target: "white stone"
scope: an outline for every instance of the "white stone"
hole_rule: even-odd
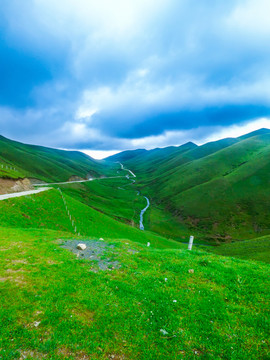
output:
[[[147,242],[147,247],[150,247],[150,242]]]
[[[104,241],[104,239],[103,238],[99,238],[100,241]]]
[[[166,330],[162,329],[160,329],[160,332],[164,335],[168,335],[168,332]]]
[[[87,246],[84,244],[81,243],[77,245],[77,249],[80,250],[85,250]]]

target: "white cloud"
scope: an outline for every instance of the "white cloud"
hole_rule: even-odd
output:
[[[233,10],[231,14],[227,20],[228,26],[233,27],[233,30],[244,32],[246,37],[248,35],[250,41],[250,36],[255,35],[261,35],[270,36],[270,23],[269,19],[270,9],[270,4],[269,0],[247,0],[239,2],[237,6]]]
[[[110,156],[114,155],[120,151],[109,150],[111,151],[93,150],[79,150],[90,156],[94,158],[95,159],[103,159]]]
[[[10,134],[27,132],[40,142],[54,146],[79,146],[106,149],[110,146],[114,149],[176,145],[189,140],[203,140],[202,132],[214,132],[214,136],[226,136],[225,124],[243,120],[240,113],[240,119],[214,119],[221,127],[205,127],[209,122],[203,112],[206,108],[254,105],[265,109],[270,104],[269,45],[270,23],[267,16],[270,11],[270,0],[247,0],[210,2],[191,0],[98,0],[31,0],[27,1],[9,0],[5,17],[7,23],[5,37],[10,46],[43,60],[43,56],[50,59],[44,66],[50,68],[53,78],[44,85],[32,87],[31,95],[37,104],[18,111],[6,111],[1,123]],[[170,124],[169,115],[189,111],[199,115],[202,109],[202,117],[190,116],[190,124],[183,118]],[[145,123],[148,128],[148,136],[139,137]],[[237,128],[228,127],[228,132],[238,132]],[[44,136],[44,128],[50,135]],[[256,51],[259,43],[260,51]],[[157,117],[161,124],[156,123]]]
[[[232,137],[235,138],[246,134],[262,128],[266,128],[270,129],[270,118],[260,118],[255,120],[241,124],[229,126],[227,127],[218,127],[212,130],[214,130],[210,136],[203,139],[203,143],[207,143],[205,142],[220,140],[220,139]]]

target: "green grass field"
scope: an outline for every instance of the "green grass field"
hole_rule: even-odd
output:
[[[236,139],[225,139],[199,146],[189,143],[180,147],[150,150],[149,152],[145,151],[124,152],[111,157],[108,159],[124,161],[124,165],[128,167],[138,175],[138,187],[148,194],[153,205],[160,214],[158,222],[166,221],[167,217],[171,217],[170,232],[175,234],[175,238],[181,236],[179,229],[185,229],[208,242],[221,243],[233,240],[242,240],[270,234],[270,182],[269,178],[270,166],[270,130],[263,129]],[[158,229],[157,222],[155,218],[152,227]]]
[[[114,179],[104,179],[80,184],[64,185],[60,186],[64,193],[71,196],[81,202],[110,216],[111,217],[129,224],[134,225],[139,223],[139,217],[140,211],[145,205],[145,199],[141,196],[137,194],[136,185],[132,183],[125,178],[118,178]]]
[[[91,272],[92,264],[84,260],[79,260],[71,253],[57,245],[64,239],[70,239],[73,235],[66,232],[40,229],[1,228],[0,251],[1,320],[0,337],[0,358],[7,360],[24,358],[29,359],[143,359],[228,359],[232,360],[269,359],[269,318],[267,314],[269,307],[269,266],[262,263],[255,263],[223,257],[199,251],[175,250],[158,250],[125,240],[107,239],[108,243],[115,245],[115,258],[122,264],[119,270]],[[137,250],[136,254],[128,252],[130,248]]]
[[[150,152],[141,151],[124,153],[126,160],[130,162],[147,154],[147,161],[133,168],[137,175],[135,184],[125,178],[126,173],[118,164],[104,162],[95,169],[97,175],[118,176],[118,178],[100,179],[89,182],[57,185],[42,193],[0,201],[0,360],[25,359],[127,360],[188,359],[268,360],[270,356],[269,338],[270,318],[269,314],[270,296],[269,286],[270,236],[257,237],[268,231],[269,223],[268,168],[268,137],[258,138],[229,139],[199,147],[190,143],[180,149],[173,147]],[[105,250],[100,260],[117,262],[118,266],[100,270],[98,260],[84,260],[60,245],[76,241],[104,244]],[[52,174],[46,179],[62,179],[75,170],[83,174],[90,163],[79,163],[71,168],[70,158],[62,176],[53,156],[43,149],[49,158],[48,170],[53,157]],[[145,232],[138,229],[140,211],[146,205],[144,195],[150,197],[151,205],[144,216]],[[195,246],[188,252],[186,243],[191,234],[195,236]],[[225,241],[229,242],[214,247],[202,246]],[[0,176],[13,177],[19,166],[12,173]],[[141,175],[141,171],[147,166],[149,171]],[[39,171],[35,164],[31,174]],[[154,166],[156,157],[161,167]],[[156,171],[161,175],[154,181]],[[39,153],[34,146],[35,157]],[[48,176],[43,172],[40,178]],[[180,161],[179,168],[174,165]]]
[[[53,189],[39,194],[5,200],[0,202],[0,222],[2,227],[25,228],[39,228],[56,230],[74,232],[64,204],[60,194],[58,190]],[[81,235],[97,238],[127,239],[145,244],[151,241],[151,245],[158,248],[179,248],[184,246],[175,241],[167,239],[154,233],[147,231],[143,232],[136,228],[125,224],[114,219],[88,206],[69,196],[64,194],[70,213]]]
[[[265,236],[259,238],[242,241],[232,243],[224,244],[220,246],[212,248],[213,252],[220,255],[238,257],[236,258],[249,259],[254,260],[263,261],[270,264],[270,236]]]
[[[0,135],[0,177],[17,178],[21,178],[28,177],[50,182],[55,181],[67,181],[72,176],[77,176],[85,178],[90,176],[97,177],[104,175],[109,175],[115,172],[116,165],[106,163],[103,161],[97,161],[82,153],[77,151],[66,151],[32,145],[23,144],[15,141],[10,140]],[[11,170],[1,167],[2,164],[14,167],[16,171]]]

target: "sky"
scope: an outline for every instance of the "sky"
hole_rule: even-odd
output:
[[[270,0],[264,0],[94,0],[1,0],[0,9],[0,134],[15,140],[52,147],[82,150],[97,158],[128,149],[162,147],[181,144],[190,141],[200,144],[229,136],[234,137],[262,127],[270,128],[270,42]]]

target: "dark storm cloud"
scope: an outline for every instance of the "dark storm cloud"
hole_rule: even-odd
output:
[[[46,145],[70,148],[121,149],[129,146],[134,147],[149,143],[146,137],[152,137],[152,145],[169,144],[176,137],[171,132],[187,131],[186,136],[190,136],[189,130],[201,128],[196,135],[202,137],[203,130],[215,132],[218,127],[225,127],[269,116],[270,106],[270,79],[268,68],[270,57],[269,39],[270,27],[267,15],[270,10],[267,0],[210,1],[180,0],[117,0],[113,2],[106,0],[95,1],[85,0],[54,1],[50,0],[2,0],[0,16],[0,81],[0,125],[2,134],[19,140],[34,142]]]

